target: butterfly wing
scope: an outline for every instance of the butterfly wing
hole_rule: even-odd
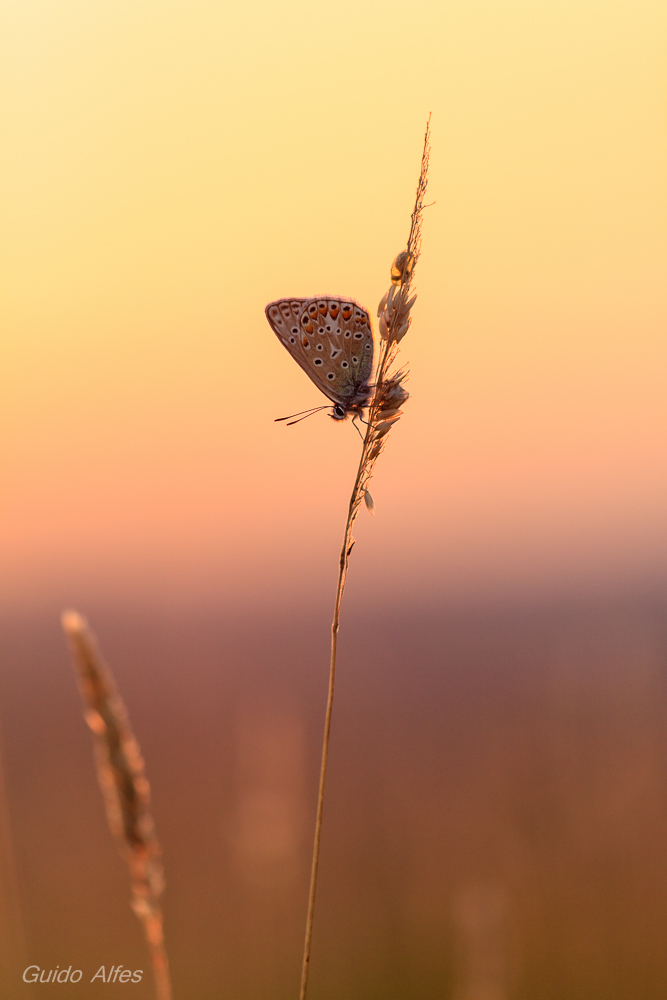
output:
[[[269,323],[283,345],[321,391],[334,402],[346,408],[353,404],[363,403],[368,395],[368,385],[373,365],[373,335],[368,312],[351,299],[316,298],[314,299],[281,299],[267,305],[265,312]]]

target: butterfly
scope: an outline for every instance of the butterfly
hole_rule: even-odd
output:
[[[351,413],[356,417],[368,403],[372,392],[369,382],[373,366],[374,344],[370,318],[367,311],[352,299],[323,297],[302,299],[290,298],[280,299],[268,304],[265,309],[267,319],[274,332],[290,354],[316,385],[334,404],[330,416],[336,420],[344,420]]]

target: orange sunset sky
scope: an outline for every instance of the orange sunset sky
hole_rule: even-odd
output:
[[[432,112],[431,176],[413,323],[400,358],[410,366],[410,400],[389,441],[372,486],[377,517],[360,516],[349,600],[424,602],[642,586],[667,580],[667,7],[663,0],[486,0],[351,2],[170,0],[4,0],[1,9],[4,164],[2,218],[2,550],[4,599],[11,609],[108,600],[187,605],[307,602],[315,592],[330,595],[359,441],[351,425],[337,426],[322,413],[288,430],[273,419],[322,402],[317,390],[279,344],[263,317],[266,301],[285,295],[345,294],[374,311],[388,284],[388,265],[406,241],[427,113]]]

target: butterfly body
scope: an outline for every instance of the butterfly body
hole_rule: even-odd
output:
[[[344,420],[350,413],[357,414],[368,404],[371,393],[369,382],[372,373],[374,348],[372,328],[368,312],[352,299],[322,297],[305,299],[285,298],[269,303],[265,310],[267,320],[280,341],[315,384],[334,404],[331,415],[333,419]]]

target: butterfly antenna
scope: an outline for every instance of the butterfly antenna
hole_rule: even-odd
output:
[[[327,404],[307,410],[288,416],[280,418],[276,418],[273,422],[278,422],[287,420],[291,422],[286,425],[290,426],[303,420],[317,412],[327,408]],[[297,418],[299,419],[292,419]]]

